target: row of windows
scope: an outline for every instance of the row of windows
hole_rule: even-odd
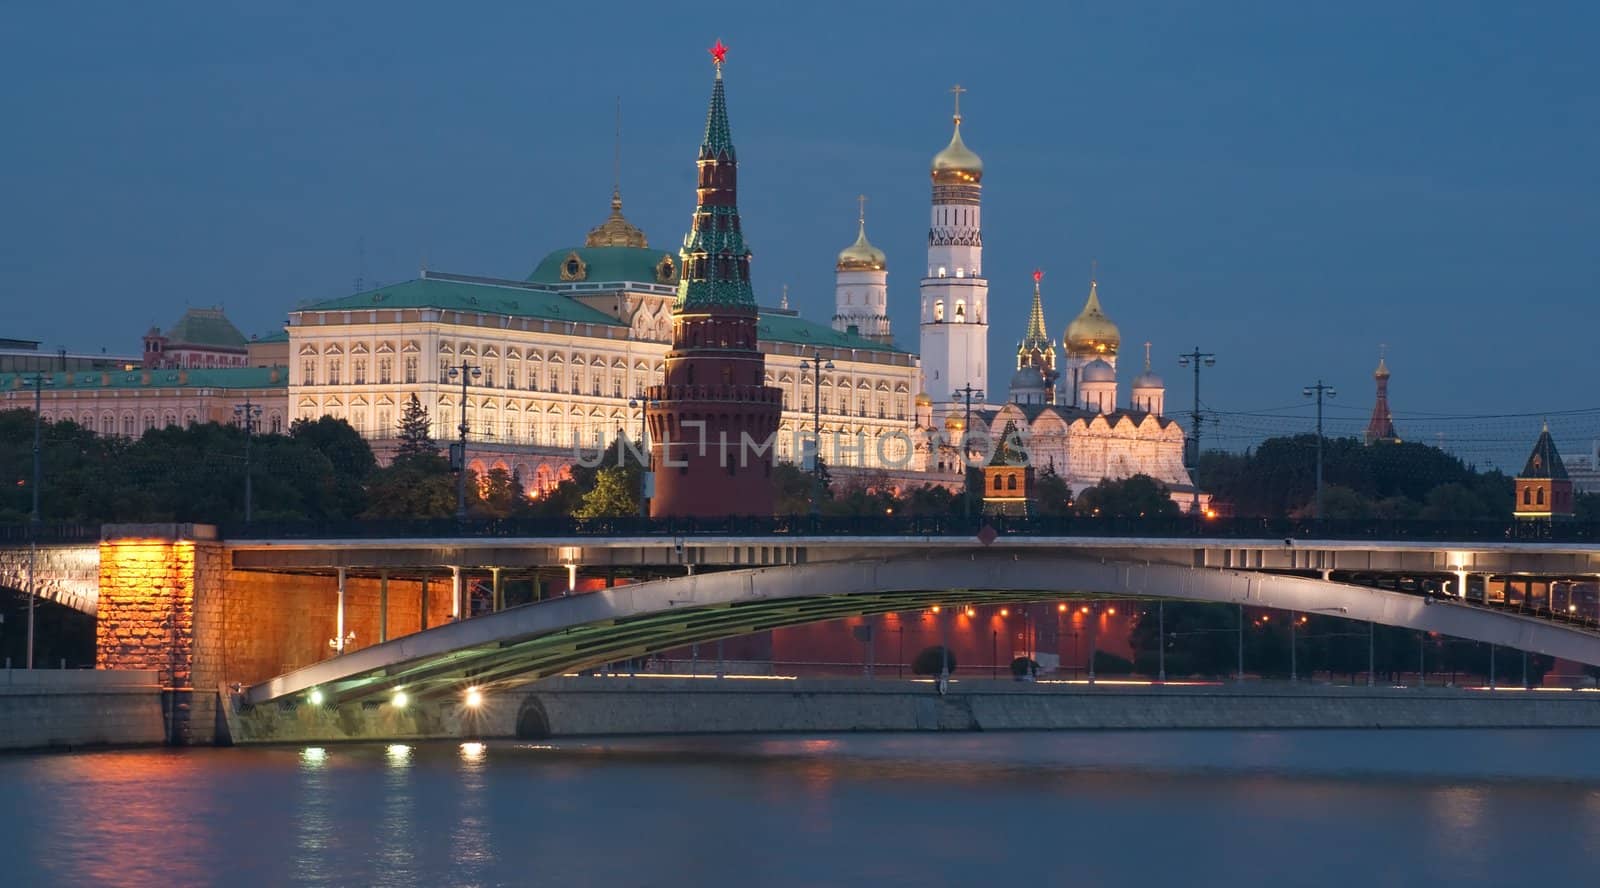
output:
[[[355,358],[351,360],[351,375],[349,379],[350,384],[363,385],[370,381],[379,384],[391,384],[394,380],[394,360],[390,357],[380,357],[376,364],[376,375],[369,380],[367,358]],[[324,383],[330,385],[345,384],[343,372],[344,366],[342,358],[330,358],[326,361]],[[318,360],[312,356],[302,360],[301,385],[316,385]],[[418,357],[406,356],[402,365],[404,383],[416,383],[418,378]]]
[[[75,418],[67,413],[59,417],[61,421],[73,421],[82,427],[106,437],[119,435],[130,438],[160,427],[173,427],[179,425],[179,414],[171,409],[158,414],[149,410],[140,415],[125,413],[118,417],[111,414],[103,414],[97,419],[92,414]],[[283,430],[283,417],[274,413],[264,422],[257,420],[254,430],[259,433],[264,430],[274,434],[281,434]],[[183,412],[182,423],[186,426],[196,426],[200,421],[198,414],[193,410]],[[49,411],[41,413],[41,418],[46,422],[54,421]]]

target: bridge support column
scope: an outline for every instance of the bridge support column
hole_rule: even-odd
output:
[[[429,599],[429,576],[425,571],[420,578],[420,595],[419,608],[420,614],[419,631],[428,629]]]
[[[502,573],[503,568],[495,567],[491,568],[492,582],[492,588],[491,611],[496,613],[504,609],[503,596]]]
[[[222,681],[223,597],[227,560],[213,526],[182,524],[106,525],[100,544],[96,666],[101,669],[155,670],[161,687],[168,742],[179,745],[213,743],[215,736],[217,690]]]
[[[383,569],[380,573],[379,608],[379,643],[387,642],[388,638],[388,571]]]
[[[337,654],[341,655],[345,652],[346,644],[345,630],[346,600],[346,588],[347,570],[344,566],[336,568],[337,576],[336,631],[334,648]]]
[[[462,574],[460,566],[451,566],[452,599],[451,610],[451,616],[453,620],[460,620],[465,618],[465,608],[463,607],[464,591]]]

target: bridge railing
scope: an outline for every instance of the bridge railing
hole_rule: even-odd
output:
[[[42,544],[85,543],[97,543],[101,536],[101,525],[94,524],[42,523],[37,527],[36,532],[31,538]],[[30,541],[29,526],[25,522],[14,524],[0,524],[0,546],[18,546],[25,545]]]
[[[1131,518],[1062,516],[1024,518],[1000,516],[969,518],[946,516],[825,516],[792,516],[652,519],[635,516],[596,518],[505,518],[259,522],[225,524],[220,528],[224,539],[533,538],[634,537],[772,537],[776,540],[823,536],[946,537],[1127,537],[1298,540],[1600,543],[1600,524],[1573,522],[1433,521],[1378,520],[1342,521],[1248,518],[1195,519],[1187,516]]]

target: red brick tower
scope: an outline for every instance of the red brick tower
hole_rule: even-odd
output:
[[[764,358],[757,348],[758,311],[749,279],[750,252],[743,239],[737,205],[737,163],[726,112],[722,67],[726,49],[719,41],[712,50],[716,71],[704,138],[698,154],[697,208],[680,256],[682,273],[673,314],[673,345],[666,358],[663,383],[649,388],[647,409],[655,480],[651,517],[717,517],[733,515],[771,515],[773,499],[770,474],[782,401],[781,389],[764,385]]]

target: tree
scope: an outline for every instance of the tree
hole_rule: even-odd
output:
[[[422,457],[438,457],[440,452],[431,435],[431,424],[428,412],[413,392],[406,404],[399,425],[399,443],[395,458],[396,462]]]
[[[774,490],[774,513],[778,515],[805,515],[811,512],[811,498],[814,481],[812,473],[791,462],[781,460],[773,467],[772,478]],[[827,476],[825,463],[823,466],[822,502],[826,503],[831,497],[830,480]]]
[[[445,460],[436,454],[423,454],[397,460],[392,464],[374,472],[367,484],[367,506],[361,517],[380,519],[414,518],[419,519],[452,517],[456,512],[456,481]]]
[[[1070,486],[1057,474],[1052,466],[1036,474],[1033,487],[1036,515],[1043,517],[1055,517],[1071,514],[1072,498]]]
[[[1138,474],[1119,480],[1104,480],[1082,492],[1073,505],[1078,515],[1123,518],[1166,517],[1180,515],[1179,507],[1171,498],[1167,487],[1148,475]]]
[[[914,674],[919,675],[939,676],[943,673],[955,674],[957,663],[954,653],[941,645],[936,645],[925,648],[917,654],[911,665]]]
[[[503,467],[498,466],[489,470],[480,482],[475,476],[468,478],[468,488],[476,494],[468,508],[476,514],[496,518],[512,517],[524,511],[526,507],[525,492],[519,476]]]
[[[328,491],[332,501],[324,505],[322,511],[343,516],[353,516],[364,510],[366,505],[365,480],[376,469],[376,460],[366,440],[344,420],[324,416],[316,420],[297,420],[290,427],[290,438],[305,444],[323,454],[328,460],[333,470]]]
[[[573,513],[578,518],[624,517],[638,514],[639,508],[637,471],[631,472],[624,466],[606,466],[597,473],[593,487],[583,494],[581,504]]]

